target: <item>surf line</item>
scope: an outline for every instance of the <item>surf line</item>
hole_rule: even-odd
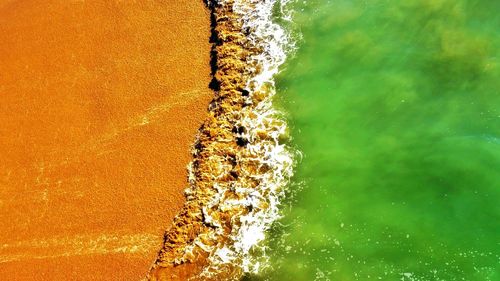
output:
[[[264,250],[261,242],[265,239],[265,232],[279,216],[279,205],[293,171],[294,159],[292,151],[287,144],[288,135],[287,126],[281,113],[274,108],[272,100],[275,93],[274,77],[286,57],[285,49],[289,43],[286,31],[272,21],[272,10],[278,0],[207,0],[206,3],[211,12],[212,73],[213,79],[210,86],[215,96],[208,109],[208,116],[200,128],[192,149],[193,160],[188,167],[188,187],[185,192],[186,203],[174,220],[173,225],[165,234],[163,246],[148,276],[149,280],[164,280],[166,272],[180,272],[188,270],[197,273],[191,280],[238,280],[244,273],[256,273],[262,268]]]

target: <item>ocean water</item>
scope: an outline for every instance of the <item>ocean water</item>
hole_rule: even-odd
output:
[[[283,218],[275,223],[266,240],[266,253],[269,257],[268,266],[261,274],[245,277],[249,280],[468,280],[500,280],[500,0],[308,0],[292,3],[293,23],[280,21],[294,32],[298,48],[280,73],[277,83],[278,97],[276,102],[287,112],[293,146],[302,152],[303,158],[297,165],[288,198],[282,205]],[[280,9],[276,8],[275,13],[280,17]]]

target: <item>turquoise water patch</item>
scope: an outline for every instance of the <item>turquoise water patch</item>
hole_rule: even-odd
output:
[[[500,1],[478,0],[397,0],[311,0],[295,4],[295,23],[302,35],[297,52],[278,80],[279,103],[288,113],[294,144],[305,156],[297,167],[290,199],[284,205],[284,217],[273,229],[268,240],[271,265],[261,276],[250,276],[249,280],[500,280],[500,13]]]

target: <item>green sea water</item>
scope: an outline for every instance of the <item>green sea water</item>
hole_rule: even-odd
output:
[[[274,226],[267,241],[271,265],[263,274],[246,278],[250,280],[467,280],[500,280],[500,0],[308,0],[295,3],[294,28],[302,37],[298,42],[298,50],[288,63],[278,79],[278,102],[288,114],[294,146],[304,154],[297,167],[289,198],[283,205],[284,218]]]

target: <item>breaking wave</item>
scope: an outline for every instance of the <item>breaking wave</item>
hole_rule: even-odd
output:
[[[289,138],[287,125],[282,113],[273,107],[273,98],[276,92],[274,78],[287,58],[287,50],[293,49],[293,44],[284,28],[273,21],[273,11],[279,10],[283,12],[287,1],[269,0],[219,0],[206,3],[212,11],[213,74],[214,78],[211,85],[215,92],[215,97],[209,108],[209,116],[200,129],[193,150],[193,160],[189,167],[189,186],[186,192],[186,203],[182,212],[175,218],[173,227],[166,233],[164,246],[159,255],[152,272],[162,267],[175,266],[205,260],[200,267],[199,275],[192,279],[213,280],[238,280],[244,273],[257,273],[265,264],[265,250],[261,242],[265,239],[265,233],[280,215],[279,207],[293,171],[294,161],[294,152],[287,144]]]

